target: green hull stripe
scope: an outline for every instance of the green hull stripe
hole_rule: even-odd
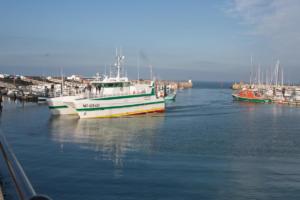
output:
[[[153,96],[155,95],[155,91],[153,87],[151,93],[145,94],[138,94],[132,95],[116,96],[111,97],[95,98],[91,100],[109,100],[120,99],[129,98],[144,97],[149,96]],[[83,100],[85,99],[81,99],[79,100]]]
[[[65,105],[63,106],[49,106],[49,109],[58,109],[67,108],[69,107]]]
[[[258,99],[244,98],[236,96],[233,95],[234,99],[238,100],[239,101],[249,102],[258,103],[268,103],[272,101],[268,99]]]
[[[166,102],[164,101],[159,101],[155,102],[152,102],[137,104],[126,105],[118,106],[103,107],[91,108],[81,108],[75,110],[77,111],[90,111],[101,110],[114,109],[125,108],[130,107],[141,106],[145,105],[158,104]]]

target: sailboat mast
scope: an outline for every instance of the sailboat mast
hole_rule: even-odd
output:
[[[252,77],[253,63],[253,58],[251,54],[251,62],[250,60],[251,64],[250,79],[250,87],[252,84]]]
[[[275,83],[276,87],[278,87],[279,73],[279,67],[280,63],[278,59],[276,64],[275,71]]]
[[[284,72],[282,67],[281,69],[281,78],[282,84],[281,84],[283,88],[284,81],[283,78],[284,77],[283,74]]]
[[[63,96],[64,80],[63,75],[63,70],[61,67],[61,96]]]
[[[116,53],[117,61],[116,66],[117,64],[117,78],[119,81],[120,77],[120,59],[121,59],[119,55],[118,56],[118,51],[116,47]]]
[[[137,62],[137,73],[138,83],[140,79],[140,60],[139,55],[138,53]]]
[[[150,69],[150,80],[153,80],[153,72],[152,65],[149,65]]]
[[[260,87],[261,84],[261,82],[260,77],[261,79],[260,74],[261,76],[260,71],[260,63],[258,66],[258,84]]]
[[[268,70],[266,68],[266,80],[265,85],[268,86]]]

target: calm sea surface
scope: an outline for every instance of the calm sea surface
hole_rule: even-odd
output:
[[[266,104],[249,104],[233,102],[230,89],[195,88],[178,92],[176,102],[167,104],[167,111],[163,114],[145,115],[125,118],[80,120],[75,117],[51,117],[46,105],[40,105],[32,103],[20,103],[5,101],[4,110],[0,117],[0,130],[7,138],[37,192],[46,194],[57,200],[120,200],[191,199],[300,199],[300,108]]]

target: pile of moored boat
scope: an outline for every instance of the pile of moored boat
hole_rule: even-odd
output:
[[[249,87],[244,87],[240,90],[232,94],[234,100],[241,101],[257,103],[272,103],[283,104],[296,105],[300,105],[300,87],[296,86],[268,86],[260,87],[253,85],[255,86]]]

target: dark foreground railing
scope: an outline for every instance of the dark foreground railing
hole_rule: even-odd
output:
[[[15,155],[7,142],[5,137],[1,134],[0,135],[0,149],[1,153],[3,156],[4,162],[7,166],[8,171],[10,176],[14,183],[15,188],[20,200],[51,200],[50,198],[44,195],[37,195],[35,191],[25,173],[22,167],[18,161]]]

